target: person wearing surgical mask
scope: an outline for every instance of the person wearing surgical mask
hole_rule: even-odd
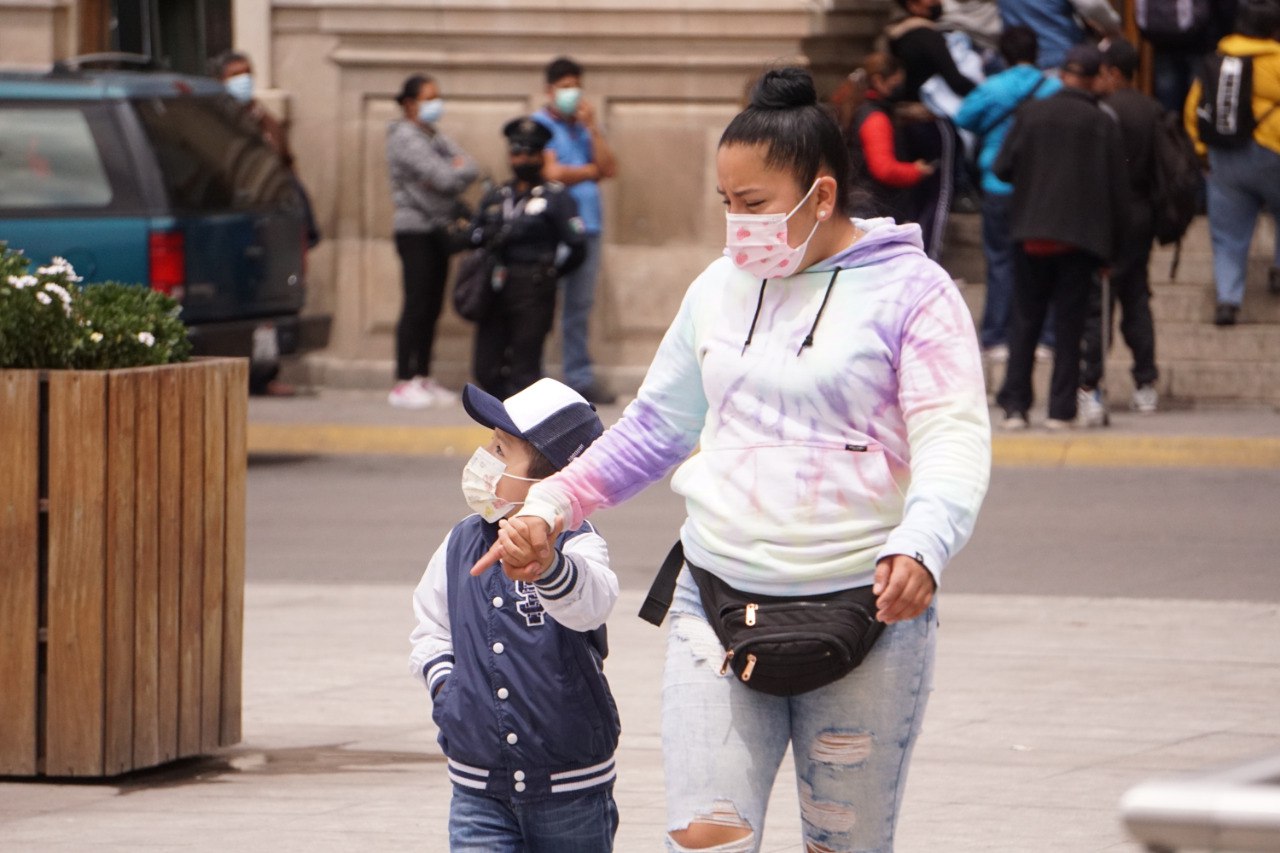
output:
[[[600,126],[594,104],[583,95],[583,67],[571,59],[560,57],[552,61],[545,70],[547,105],[532,117],[553,133],[547,148],[543,172],[547,180],[564,184],[575,201],[586,230],[586,257],[576,271],[562,278],[560,288],[563,298],[561,319],[564,381],[594,403],[609,404],[616,398],[597,375],[588,348],[589,319],[594,300],[602,249],[602,208],[599,182],[616,176],[618,167],[613,151]]]
[[[460,206],[459,196],[478,178],[478,165],[438,127],[446,111],[439,83],[428,75],[414,74],[406,79],[396,99],[402,115],[387,126],[386,157],[394,207],[393,222],[394,239],[403,274],[403,304],[395,335],[395,384],[387,399],[392,407],[413,409],[456,404],[458,396],[431,376],[433,346],[436,327],[442,309],[452,247],[448,231],[449,224],[455,220]]]
[[[475,332],[473,374],[481,389],[503,398],[528,387],[543,376],[543,346],[553,324],[558,281],[578,268],[585,257],[586,234],[573,197],[563,185],[543,179],[544,149],[552,134],[542,124],[523,116],[508,121],[503,127],[513,179],[490,190],[482,199],[470,228],[472,244],[492,253],[497,263],[494,278],[501,282],[484,317],[478,321]]]
[[[932,684],[938,582],[974,527],[989,478],[991,436],[981,363],[972,317],[949,275],[925,255],[918,225],[850,217],[849,152],[835,119],[819,104],[812,77],[804,68],[768,70],[756,83],[747,106],[723,130],[715,156],[716,189],[724,205],[725,250],[690,285],[635,398],[618,422],[560,472],[531,486],[499,539],[472,572],[549,560],[557,533],[673,474],[669,486],[686,500],[686,517],[678,532],[684,554],[659,574],[672,585],[649,590],[670,624],[661,692],[668,852],[759,850],[770,792],[788,750],[795,766],[803,815],[820,803],[822,817],[801,822],[806,850],[892,850],[907,769]],[[707,619],[707,577],[751,595],[801,599],[794,609],[816,615],[821,598],[856,590],[869,601],[884,631],[857,668],[828,684],[784,697],[763,692],[728,668],[731,655]]]
[[[611,851],[620,818],[613,796],[620,718],[602,669],[608,650],[605,624],[620,591],[604,539],[590,523],[556,531],[554,547],[539,560],[511,545],[512,562],[473,573],[470,568],[493,544],[507,537],[508,516],[520,507],[530,486],[560,469],[603,434],[603,426],[593,407],[576,392],[553,379],[544,379],[503,401],[469,384],[461,396],[466,413],[493,432],[465,465],[461,479],[462,496],[472,512],[453,527],[430,559],[412,600],[416,624],[411,634],[410,673],[424,684],[453,786],[448,825],[451,851]]]

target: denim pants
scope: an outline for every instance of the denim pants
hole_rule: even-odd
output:
[[[1014,244],[1011,233],[1012,196],[989,193],[984,194],[982,202],[982,238],[987,270],[985,300],[980,332],[980,341],[983,349],[1007,343],[1012,300],[1014,275]]]
[[[704,615],[688,571],[681,575],[671,613],[663,691],[663,744],[669,833],[699,822],[751,831],[744,839],[710,848],[718,853],[755,853],[759,850],[768,799],[781,761],[789,744],[794,756],[804,840],[796,849],[891,851],[911,753],[920,728],[932,680],[937,621],[933,606],[914,621],[889,625],[861,666],[839,681],[799,696],[777,697],[751,690],[732,674],[720,676],[724,651]],[[679,853],[685,850],[667,835],[668,850]]]
[[[564,383],[581,392],[590,388],[595,380],[588,348],[589,319],[593,304],[601,254],[601,234],[587,234],[585,240],[586,255],[581,265],[571,273],[560,278],[560,287],[563,295],[561,324],[562,330],[562,351]]]
[[[449,819],[450,853],[610,853],[619,822],[618,811],[610,789],[565,799],[555,798],[525,803],[515,803],[465,791],[454,786]]]
[[[1274,216],[1280,214],[1280,155],[1254,142],[1240,149],[1209,148],[1208,209],[1213,252],[1213,262],[1218,302],[1240,307],[1244,298],[1249,249],[1258,216],[1264,204]],[[1277,260],[1276,265],[1280,267],[1280,241],[1277,241]]]
[[[1020,245],[1015,251],[1014,319],[1010,335],[1010,351],[1005,380],[997,396],[997,403],[1007,413],[1027,413],[1033,401],[1032,378],[1035,346],[1051,306],[1053,310],[1056,342],[1048,411],[1050,418],[1068,421],[1075,419],[1081,367],[1080,361],[1081,345],[1095,273],[1102,263],[1082,250],[1047,256],[1028,256]]]

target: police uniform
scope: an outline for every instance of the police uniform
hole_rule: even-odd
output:
[[[542,350],[554,318],[557,283],[561,276],[579,267],[585,256],[585,230],[574,201],[562,184],[542,180],[541,176],[523,186],[517,178],[490,191],[482,200],[473,224],[472,245],[484,246],[497,255],[500,264],[494,279],[499,286],[493,309],[476,327],[473,372],[479,387],[499,398],[509,397],[542,377]],[[550,131],[531,119],[523,118],[510,121],[503,129],[512,153],[540,153],[550,138]]]

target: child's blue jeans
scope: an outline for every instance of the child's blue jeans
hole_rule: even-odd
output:
[[[574,797],[555,798],[526,803],[514,803],[464,791],[455,786],[449,816],[450,853],[610,853],[620,819],[611,788]]]

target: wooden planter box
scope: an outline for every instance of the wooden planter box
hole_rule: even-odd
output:
[[[0,776],[111,776],[211,751],[240,741],[245,517],[247,362],[239,359],[202,359],[185,364],[114,371],[0,371],[0,699]]]

